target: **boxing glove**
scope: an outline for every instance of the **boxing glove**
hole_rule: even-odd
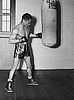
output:
[[[42,38],[42,33],[39,33],[37,34],[36,35],[37,38]]]

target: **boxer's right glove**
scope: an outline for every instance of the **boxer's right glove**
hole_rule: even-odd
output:
[[[42,38],[42,33],[39,33],[37,34],[36,35],[37,38]]]

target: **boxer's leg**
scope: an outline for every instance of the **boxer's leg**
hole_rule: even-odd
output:
[[[15,72],[16,69],[19,63],[19,58],[17,57],[18,58],[14,58],[14,63],[10,71],[8,81],[11,81]]]
[[[31,79],[32,77],[32,67],[30,61],[30,57],[26,57],[24,58],[26,63],[27,69],[27,75],[28,79]]]
[[[9,74],[9,76],[6,87],[5,88],[6,91],[9,92],[13,92],[12,88],[12,84],[13,80],[12,79],[14,75],[16,69],[19,63],[19,60],[17,56],[15,59],[14,57],[14,62]]]
[[[32,68],[30,60],[30,56],[26,57],[25,56],[25,60],[27,67],[27,73],[28,77],[27,75],[29,81],[28,82],[27,84],[30,85],[38,85],[38,83],[33,80],[32,73]]]

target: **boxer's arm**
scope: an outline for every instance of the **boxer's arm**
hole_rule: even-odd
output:
[[[16,29],[14,29],[11,34],[8,42],[11,44],[15,44],[20,42],[20,39],[18,37],[16,40],[17,33],[18,35],[18,30]]]
[[[36,38],[36,34],[32,34],[32,32],[29,37],[34,38]]]
[[[42,38],[42,33],[34,34],[31,33],[30,36],[32,38]]]

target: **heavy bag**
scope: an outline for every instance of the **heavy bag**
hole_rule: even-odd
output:
[[[55,45],[57,40],[56,32],[57,28],[57,15],[56,4],[56,0],[42,0],[41,3],[41,14],[42,28],[42,44],[46,46],[49,46],[50,47]]]

